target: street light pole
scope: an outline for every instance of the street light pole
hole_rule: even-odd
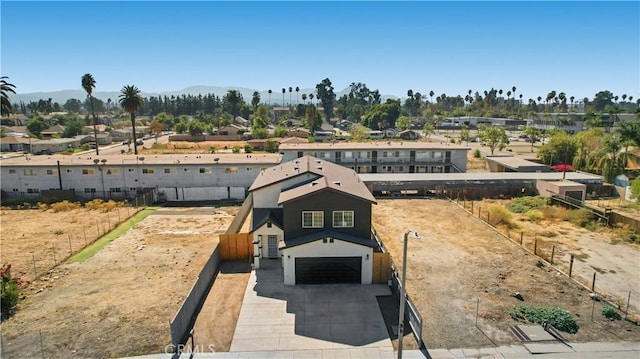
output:
[[[408,239],[409,234],[412,234],[412,238],[419,239],[420,237],[417,232],[411,230],[404,233],[404,239],[403,259],[402,274],[401,286],[400,303],[399,316],[398,335],[398,359],[402,359],[402,351],[404,331],[404,314],[406,298],[406,291],[405,287],[406,279],[407,255]]]

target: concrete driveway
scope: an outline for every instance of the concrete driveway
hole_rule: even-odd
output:
[[[387,285],[357,285],[349,284],[284,286],[280,260],[262,260],[260,269],[251,272],[231,347],[230,352],[297,350],[343,349],[362,348],[364,357],[378,357],[380,351],[393,353],[392,344],[375,296],[392,295]]]

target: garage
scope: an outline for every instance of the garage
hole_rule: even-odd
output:
[[[300,258],[295,258],[295,284],[319,284],[342,283],[361,283],[362,279],[362,257],[304,257]]]

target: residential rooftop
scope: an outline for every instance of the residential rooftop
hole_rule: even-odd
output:
[[[324,149],[347,150],[383,150],[406,149],[453,149],[468,150],[470,148],[446,142],[404,141],[375,141],[373,142],[325,142],[303,143],[284,143],[279,146],[279,150],[320,150]]]
[[[272,166],[280,163],[282,156],[278,154],[169,154],[137,155],[129,154],[103,155],[97,156],[93,154],[84,153],[86,154],[64,155],[59,154],[49,155],[26,155],[8,158],[4,158],[0,161],[0,165],[5,166],[9,165],[20,166],[49,166],[58,162],[63,166],[76,165],[81,166],[94,165],[94,160],[98,159],[99,161],[106,160],[105,164],[114,165],[129,165],[138,163],[148,165],[183,164],[181,165],[196,164],[260,164]]]

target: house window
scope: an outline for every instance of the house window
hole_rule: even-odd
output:
[[[172,174],[176,173],[176,169],[174,168],[164,168],[164,173],[167,174]]]
[[[267,224],[267,228],[272,228],[272,222],[268,222]]]
[[[443,173],[443,166],[434,166],[430,169],[433,170],[430,172],[435,173]]]
[[[199,173],[211,173],[212,171],[212,169],[208,167],[204,167],[206,168],[199,168]]]
[[[27,191],[27,193],[38,193],[40,192],[38,188],[28,188]]]
[[[396,166],[396,172],[400,172],[400,173],[404,172],[404,167],[402,166]]]
[[[109,175],[117,175],[119,173],[119,169],[114,168],[110,168],[106,170],[106,174]]]
[[[225,173],[236,173],[238,172],[238,168],[236,167],[228,167],[226,168],[225,169]]]
[[[337,228],[354,227],[354,211],[333,211],[333,227]]]
[[[24,169],[23,172],[25,176],[34,176],[36,175],[36,171],[33,169]]]
[[[324,222],[324,211],[302,211],[302,228],[323,228]]]
[[[85,175],[94,175],[94,169],[82,169],[82,174]]]
[[[84,188],[84,193],[95,193],[96,191],[96,189],[94,188]]]
[[[57,171],[52,169],[47,169],[46,172],[47,175],[53,175],[57,174]]]
[[[120,187],[116,187],[114,188],[109,188],[109,192],[114,193],[114,192],[119,193],[121,192],[121,188]]]
[[[10,169],[9,172],[11,174],[15,174],[16,172],[16,170],[14,169]]]
[[[151,168],[143,168],[142,171],[143,174],[154,174],[155,172],[155,170]]]
[[[399,158],[400,156],[400,151],[395,151],[394,153],[394,157]]]
[[[15,188],[13,188],[12,191],[15,192],[19,192],[19,189]]]

